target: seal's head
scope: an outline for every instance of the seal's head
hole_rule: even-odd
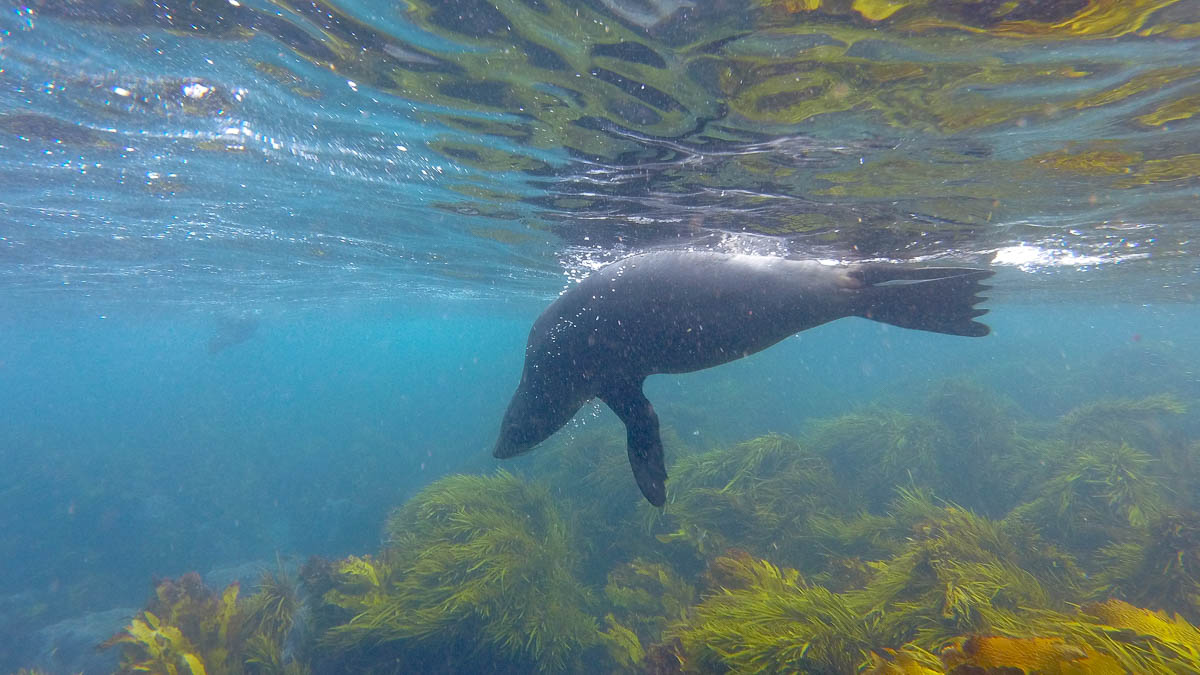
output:
[[[549,437],[569,421],[585,402],[567,388],[536,386],[524,377],[522,383],[510,401],[502,422],[499,436],[492,454],[498,458],[507,458],[527,452]]]
[[[529,396],[523,394],[519,389],[510,402],[502,422],[499,436],[492,454],[498,458],[506,458],[515,456],[530,450],[536,445],[553,433],[553,429],[547,430],[537,411],[537,407],[528,400]]]
[[[509,403],[509,410],[504,411],[504,422],[500,423],[500,435],[491,454],[502,459],[528,452],[551,435],[570,419],[570,414],[564,419],[559,419],[552,409],[557,406],[548,405],[548,397],[532,391],[523,381]]]

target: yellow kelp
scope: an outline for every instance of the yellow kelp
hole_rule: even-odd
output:
[[[121,673],[145,672],[202,675],[210,671],[214,673],[240,673],[242,664],[237,656],[244,640],[243,624],[244,616],[238,606],[239,585],[235,582],[218,595],[205,587],[198,574],[189,572],[178,580],[166,579],[157,584],[154,598],[149,607],[132,620],[130,625],[104,643],[104,647],[121,646]]]
[[[1078,3],[1040,3],[1033,0],[1018,0],[997,5],[980,3],[974,0],[956,0],[949,2],[935,2],[931,0],[851,0],[848,10],[869,21],[878,22],[887,21],[893,27],[903,30],[924,30],[950,28],[1012,38],[1051,37],[1110,38],[1137,32],[1150,33],[1165,30],[1159,27],[1147,28],[1156,12],[1177,4],[1182,0],[1089,0],[1082,6]],[[786,13],[813,12],[840,14],[847,11],[847,3],[839,0],[759,0],[770,10]],[[1189,28],[1200,24],[1182,24],[1169,27],[1187,34]]]

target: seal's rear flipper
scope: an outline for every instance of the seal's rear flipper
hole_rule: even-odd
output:
[[[605,388],[598,397],[620,418],[627,428],[627,452],[636,482],[645,498],[656,507],[665,504],[665,481],[667,477],[662,444],[659,431],[659,422],[651,404],[642,392],[641,382],[626,381]]]
[[[976,309],[974,305],[987,299],[977,294],[991,287],[979,283],[992,275],[992,271],[966,268],[915,268],[898,265],[872,264],[856,268],[849,273],[865,285],[861,290],[864,304],[855,313],[859,316],[906,328],[963,336],[977,337],[987,335],[990,330],[988,325],[972,320],[986,313],[987,309]]]

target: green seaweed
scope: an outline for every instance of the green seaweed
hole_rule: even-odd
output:
[[[981,673],[1068,673],[1074,675],[1118,675],[1122,673],[1194,673],[1200,665],[1200,631],[1178,616],[1142,609],[1116,599],[1085,605],[1073,614],[1029,606],[1019,608],[1020,620],[991,626],[989,630],[970,630],[942,635],[916,635],[910,643],[893,632],[888,612],[921,613],[918,601],[880,610],[869,605],[870,593],[833,593],[805,582],[799,573],[738,552],[716,558],[710,576],[715,583],[688,620],[673,629],[678,642],[659,646],[675,656],[685,672],[871,673],[877,675],[977,675]],[[988,575],[975,572],[976,581]]]
[[[715,586],[695,609],[693,618],[672,631],[680,643],[680,657],[688,672],[721,672],[796,673],[853,672],[868,660],[869,649],[880,641],[875,621],[855,608],[851,599],[805,582],[797,571],[779,567],[742,553],[718,557],[713,561]]]
[[[851,518],[837,515],[815,514],[806,523],[805,537],[810,545],[826,552],[825,569],[819,573],[812,574],[812,578],[835,590],[842,590],[861,587],[874,573],[868,561],[891,557],[903,549],[905,529],[894,515],[878,515],[863,511]]]
[[[1140,399],[1111,399],[1093,402],[1078,407],[1067,413],[1062,419],[1062,426],[1071,442],[1077,444],[1100,441],[1129,445],[1148,450],[1160,447],[1169,442],[1162,422],[1164,417],[1185,414],[1188,408],[1173,394],[1161,394]]]
[[[1101,569],[1098,574],[1099,594],[1123,598],[1137,605],[1179,614],[1193,622],[1200,622],[1200,513],[1163,513],[1145,527],[1134,530],[1100,550]]]
[[[286,659],[284,655],[282,646],[276,638],[265,634],[256,634],[246,641],[243,653],[245,658],[246,672],[256,675],[307,675],[311,673],[311,669],[306,662]]]
[[[282,570],[277,572],[263,571],[256,592],[246,600],[241,609],[244,619],[244,628],[250,635],[244,646],[244,661],[247,672],[265,675],[298,675],[308,672],[308,664],[284,657],[284,646],[290,633],[295,625],[301,608],[301,601],[297,583]]]
[[[839,493],[827,462],[806,449],[796,440],[780,434],[768,434],[728,448],[683,456],[670,468],[671,479],[668,483],[668,505],[664,512],[653,515],[658,540],[664,543],[685,545],[702,561],[733,547],[759,555],[784,558],[804,567],[819,567],[824,559],[821,551],[815,550],[796,534],[811,515],[829,510],[838,502]]]
[[[292,628],[300,606],[299,591],[294,580],[288,577],[284,571],[276,572],[264,571],[260,578],[256,592],[248,598],[243,609],[246,628],[251,632],[282,642]]]
[[[590,585],[603,586],[614,560],[652,559],[661,555],[661,546],[651,533],[660,512],[645,502],[631,477],[624,428],[613,420],[613,424],[591,424],[570,434],[561,434],[530,457],[528,473],[547,485],[554,486],[554,499],[574,536],[575,550],[581,560],[580,575]],[[682,445],[671,429],[665,428],[662,435],[668,457],[679,456]],[[677,479],[672,470],[668,488]]]
[[[461,671],[477,670],[495,662],[520,664],[523,669],[556,672],[577,667],[583,650],[601,641],[595,620],[583,610],[591,604],[574,573],[576,559],[571,538],[547,490],[503,471],[493,476],[454,475],[434,482],[389,517],[386,573],[370,561],[354,560],[342,566],[334,588],[326,592],[325,601],[359,611],[350,621],[326,628],[319,642],[327,657],[361,665],[364,658],[398,668],[428,662],[446,663]]]
[[[760,4],[772,10],[777,20],[810,13],[828,16],[849,15],[895,29],[911,31],[926,31],[950,29],[1000,36],[1011,39],[1037,37],[1072,37],[1093,39],[1115,37],[1140,31],[1157,12],[1176,3],[1180,0],[1088,0],[1076,3],[1058,3],[1045,6],[1038,3],[1017,1],[1000,4],[983,11],[972,11],[978,3],[971,0],[953,0],[946,2],[932,2],[928,0],[856,0],[850,3],[832,0],[759,0]],[[1038,6],[1037,14],[1032,12],[1030,5]]]
[[[668,626],[687,619],[696,600],[696,591],[693,585],[683,578],[672,568],[665,564],[636,560],[612,569],[604,589],[605,600],[614,610],[605,617],[611,628],[606,632],[615,637],[620,637],[620,645],[627,645],[631,635],[641,654],[634,662],[640,661],[644,653],[643,646],[660,642]],[[624,655],[619,657],[617,663],[625,663]],[[627,655],[632,656],[634,652],[630,651]]]
[[[939,456],[949,444],[946,430],[936,422],[889,408],[874,407],[816,423],[808,438],[814,451],[828,460],[839,484],[851,489],[850,500],[878,513],[891,497],[896,486],[912,485],[929,486],[943,483]]]
[[[939,383],[926,399],[925,408],[930,418],[938,423],[948,434],[944,445],[939,445],[936,461],[945,479],[936,486],[940,496],[992,515],[1001,515],[1014,506],[1021,496],[1022,487],[1036,465],[1036,453],[1019,431],[1019,423],[1024,422],[1024,416],[1016,403],[970,380],[952,379]]]
[[[1144,526],[1162,511],[1166,496],[1160,480],[1152,471],[1155,460],[1149,455],[1126,444],[1094,443],[1075,450],[1052,471],[1048,480],[1038,489],[1036,498],[1013,509],[1016,515],[1041,525],[1049,533],[1088,549],[1094,549],[1118,535],[1124,528]]]
[[[938,506],[925,494],[903,490],[895,505],[898,520],[912,522],[910,538],[901,553],[875,564],[877,573],[859,593],[866,606],[882,613],[880,628],[898,645],[915,639],[919,644],[931,644],[965,633],[1001,633],[1021,636],[1026,621],[1021,612],[1028,608],[1058,608],[1081,586],[1084,576],[1070,555],[1043,541],[1034,529],[1020,521],[994,521],[953,505]]]
[[[644,660],[646,654],[641,641],[636,633],[622,624],[611,613],[606,615],[605,622],[608,627],[601,633],[601,637],[613,662],[623,669],[632,669]]]

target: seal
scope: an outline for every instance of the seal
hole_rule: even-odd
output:
[[[598,397],[621,419],[627,430],[627,454],[638,486],[647,500],[656,506],[664,505],[666,472],[657,415],[642,391],[644,379],[652,374],[689,372],[708,368],[756,353],[794,334],[843,317],[858,316],[906,328],[971,337],[985,336],[990,328],[974,320],[988,310],[976,308],[988,270],[883,264],[828,265],[817,262],[710,252],[664,251],[635,255],[606,266],[565,292],[536,319],[528,337],[522,378],[504,416],[493,455],[503,459],[529,451],[565,425],[586,402]]]

